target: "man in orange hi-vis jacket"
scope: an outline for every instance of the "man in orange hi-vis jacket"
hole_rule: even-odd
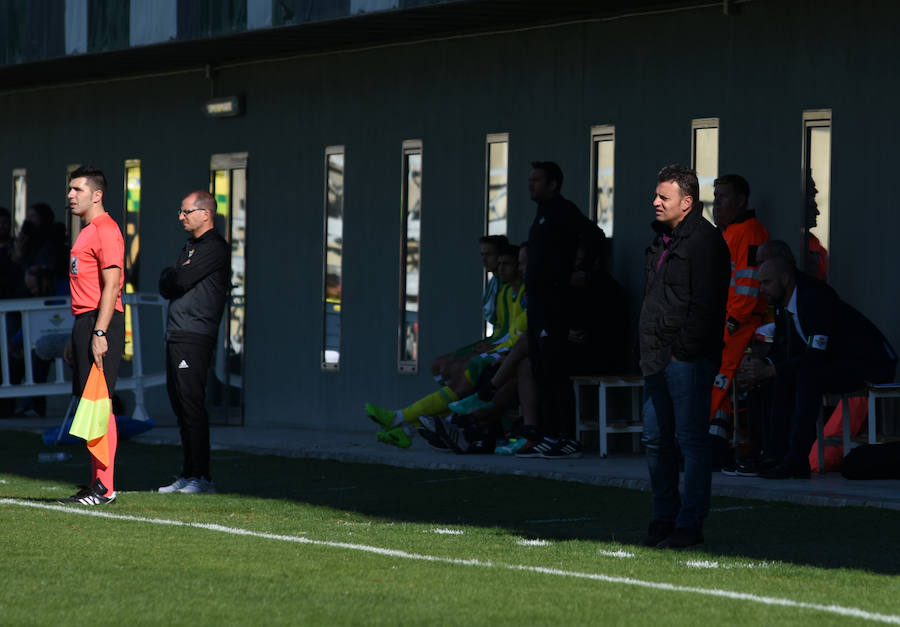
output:
[[[727,442],[733,409],[729,399],[733,377],[757,327],[761,324],[767,305],[765,298],[760,294],[756,254],[758,247],[770,238],[767,230],[748,207],[750,188],[748,183],[741,175],[729,174],[717,178],[715,182],[713,213],[716,224],[722,232],[730,253],[732,271],[726,310],[726,324],[723,338],[725,345],[723,350],[721,367],[714,383],[711,402],[710,434],[723,439],[713,450],[727,452]],[[723,461],[714,459],[714,464]]]

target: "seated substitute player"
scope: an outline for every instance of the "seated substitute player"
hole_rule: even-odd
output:
[[[503,342],[491,347],[490,351],[471,357],[464,368],[452,367],[449,373],[449,382],[438,391],[428,395],[404,409],[393,411],[366,402],[366,414],[381,427],[377,435],[379,441],[405,448],[410,446],[412,437],[419,426],[419,416],[447,415],[449,404],[473,393],[480,374],[490,365],[502,358],[524,331],[521,327],[526,319],[524,306],[525,298],[522,278],[518,271],[518,246],[509,246],[500,253],[497,271],[503,284],[498,300],[498,323],[510,329]]]
[[[483,269],[492,276],[485,288],[482,299],[482,313],[484,321],[492,326],[493,330],[491,337],[495,339],[506,331],[498,326],[497,307],[497,298],[503,284],[498,275],[497,268],[500,251],[510,245],[505,235],[487,235],[479,238],[480,255]],[[452,363],[473,353],[483,339],[457,349],[453,352],[437,357],[432,364],[432,374],[437,382],[442,383],[449,378],[448,371]]]

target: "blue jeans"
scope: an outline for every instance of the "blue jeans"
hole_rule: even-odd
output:
[[[643,409],[643,442],[646,448],[653,504],[653,520],[675,523],[676,527],[701,527],[709,511],[711,487],[711,445],[708,434],[711,395],[716,369],[714,362],[702,359],[695,361],[671,361],[663,371],[645,378],[645,403]],[[679,494],[679,448],[684,457],[684,496],[682,504]]]

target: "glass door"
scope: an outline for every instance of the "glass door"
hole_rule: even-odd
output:
[[[246,218],[247,152],[212,155],[210,166],[210,191],[214,194],[217,204],[216,228],[231,245],[231,282],[213,366],[215,376],[211,378],[210,402],[211,408],[210,419],[213,424],[243,425],[244,390],[243,385],[245,342],[245,326]]]

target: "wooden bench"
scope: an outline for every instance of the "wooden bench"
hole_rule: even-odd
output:
[[[576,376],[571,378],[575,394],[576,430],[576,439],[581,442],[582,432],[598,431],[601,457],[607,457],[607,435],[617,433],[631,433],[633,450],[638,453],[640,444],[640,435],[643,431],[643,425],[641,421],[643,377],[639,375]],[[611,419],[609,415],[607,392],[613,388],[631,388],[631,409],[630,420],[621,420]],[[585,421],[582,416],[582,388],[588,386],[598,386],[598,422]]]

